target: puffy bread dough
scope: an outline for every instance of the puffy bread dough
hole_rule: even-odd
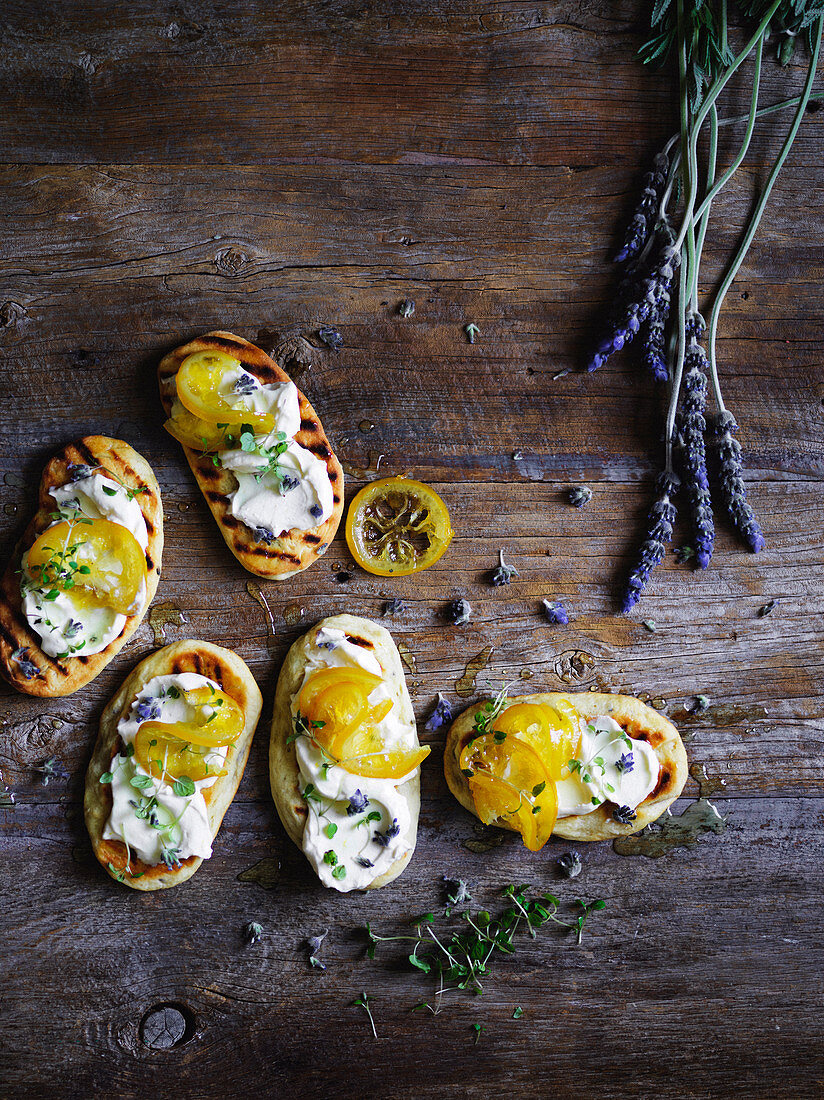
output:
[[[242,708],[245,718],[244,730],[227,755],[228,774],[203,791],[208,810],[210,827],[214,838],[236,792],[245,768],[262,705],[261,693],[246,663],[232,651],[207,642],[186,640],[165,647],[153,653],[137,665],[108,704],[101,717],[99,733],[86,776],[84,803],[85,820],[95,855],[110,875],[109,863],[120,872],[126,867],[126,850],[123,842],[103,839],[102,835],[112,807],[111,787],[100,783],[101,774],[109,770],[112,759],[119,747],[118,723],[130,708],[136,695],[146,683],[158,676],[176,673],[194,672],[213,680]],[[125,876],[125,884],[137,890],[150,891],[171,887],[191,877],[203,862],[202,858],[191,856],[181,862],[179,868],[169,871],[164,864],[150,865],[132,857],[132,866],[144,876],[135,879]]]
[[[416,731],[415,719],[399,654],[390,633],[383,627],[367,619],[344,614],[323,619],[293,644],[286,656],[277,684],[271,732],[269,765],[271,791],[280,818],[289,837],[301,849],[307,809],[300,792],[300,776],[293,744],[286,744],[292,731],[290,702],[302,683],[305,665],[310,648],[319,630],[325,626],[343,630],[351,638],[358,638],[375,653],[390,686],[400,720]],[[420,772],[397,789],[407,799],[416,839],[420,807]],[[400,875],[409,863],[414,850],[414,842],[412,850],[389,867],[385,872],[370,883],[367,889],[376,889],[386,885]]]
[[[104,436],[89,436],[67,445],[47,463],[40,482],[38,509],[16,547],[0,584],[0,674],[18,691],[40,697],[68,696],[93,680],[121,649],[139,626],[156,592],[160,574],[163,545],[163,512],[158,484],[151,468],[144,458],[125,442]],[[97,654],[75,656],[61,661],[42,652],[39,636],[30,627],[23,611],[18,572],[22,555],[51,523],[56,504],[49,491],[70,482],[67,467],[69,463],[103,467],[130,488],[148,488],[136,497],[146,522],[148,537],[146,554],[147,598],[142,614],[128,616],[121,635]],[[28,656],[38,668],[38,674],[30,679],[24,677],[18,663],[11,658],[16,649],[29,648]]]
[[[344,497],[343,472],[316,413],[302,392],[298,390],[301,428],[295,437],[297,442],[325,462],[333,493],[333,512],[318,528],[304,531],[295,528],[267,545],[257,543],[248,527],[230,513],[228,496],[236,487],[236,480],[231,472],[214,465],[210,457],[182,444],[185,456],[228,547],[245,569],[254,574],[271,580],[283,580],[308,568],[324,553],[335,536],[342,514]],[[176,393],[174,378],[183,360],[197,351],[211,350],[223,352],[240,361],[243,368],[264,384],[287,383],[290,378],[266,353],[246,340],[226,331],[214,331],[197,338],[171,352],[163,358],[158,367],[158,378],[162,402],[168,418]]]
[[[680,736],[674,725],[659,713],[633,697],[623,695],[583,692],[574,694],[558,693],[533,694],[509,699],[509,703],[545,703],[551,705],[555,700],[568,699],[585,719],[607,716],[613,719],[633,738],[646,741],[656,752],[661,766],[658,785],[636,811],[637,819],[625,826],[616,822],[606,804],[585,815],[558,819],[552,834],[573,841],[598,841],[635,833],[656,820],[679,797],[688,776],[687,756]],[[488,700],[482,700],[461,714],[453,723],[447,735],[444,759],[445,778],[452,793],[468,811],[475,812],[468,784],[459,767],[460,754],[471,734],[475,715]],[[501,827],[514,829],[502,818],[497,822]]]

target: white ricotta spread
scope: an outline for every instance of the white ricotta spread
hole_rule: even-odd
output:
[[[111,763],[113,808],[103,832],[103,839],[122,840],[131,852],[147,864],[154,865],[164,862],[171,868],[189,856],[209,858],[212,853],[212,835],[205,798],[202,792],[216,781],[217,775],[194,782],[195,792],[189,796],[174,793],[172,776],[156,779],[130,755],[116,754]],[[156,676],[143,687],[118,725],[118,733],[126,749],[133,744],[139,727],[146,719],[173,723],[191,719],[194,709],[182,696],[183,692],[207,685],[219,688],[217,683],[194,672]],[[228,748],[220,747],[208,754],[207,762],[218,772],[226,760]]]
[[[415,846],[414,828],[406,798],[397,789],[419,770],[395,780],[377,779],[355,775],[336,765],[327,765],[319,748],[306,737],[298,737],[294,745],[308,814],[303,836],[303,850],[324,885],[343,892],[363,889]],[[374,651],[351,643],[341,629],[323,627],[316,635],[307,659],[303,683],[318,669],[326,667],[357,667],[376,675],[385,675]],[[418,747],[415,727],[402,722],[399,717],[402,684],[394,689],[384,680],[369,696],[370,703],[375,704],[386,698],[393,698],[395,705],[377,727],[386,752],[395,749],[410,751]],[[298,691],[292,701],[292,715],[297,713]]]
[[[557,782],[558,798],[558,817],[562,818],[590,813],[603,803],[608,802],[634,810],[654,790],[658,780],[660,764],[656,753],[646,742],[629,737],[612,717],[604,716],[587,723],[582,722],[581,741],[578,760],[580,764],[567,778]]]
[[[235,447],[222,451],[217,458],[220,464],[232,473],[238,487],[229,493],[229,512],[247,526],[265,533],[261,541],[270,541],[293,529],[310,530],[319,526],[333,513],[334,499],[326,463],[295,441],[301,422],[298,391],[293,382],[263,385],[239,365],[224,372],[217,391],[228,404],[239,410],[274,415],[274,427],[270,433],[254,434],[254,450]]]
[[[100,652],[121,634],[126,624],[126,616],[109,608],[85,607],[81,594],[73,595],[72,591],[60,591],[54,600],[45,599],[46,589],[37,589],[27,569],[28,554],[22,556],[21,590],[23,611],[30,626],[40,637],[40,647],[50,656],[91,655]],[[98,471],[88,476],[50,491],[60,515],[51,526],[80,514],[91,519],[105,519],[118,524],[130,531],[145,552],[148,545],[148,534],[144,516],[135,498],[130,500],[126,488]],[[146,589],[144,584],[137,598],[135,613],[141,613],[146,603]],[[72,533],[82,538],[83,525],[79,524]]]

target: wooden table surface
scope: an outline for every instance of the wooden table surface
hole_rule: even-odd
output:
[[[2,32],[0,339],[4,377],[2,550],[7,556],[30,515],[42,465],[62,443],[89,432],[122,436],[149,459],[161,484],[168,528],[163,574],[155,605],[167,609],[166,641],[197,636],[235,648],[255,672],[266,702],[248,768],[207,864],[179,889],[141,896],[110,881],[91,855],[80,808],[83,778],[102,708],[125,674],[157,644],[149,619],[96,682],[68,699],[36,701],[2,689],[0,879],[2,923],[0,1092],[5,1097],[300,1096],[814,1097],[824,1093],[822,954],[824,382],[822,113],[807,119],[724,313],[719,349],[726,395],[743,428],[751,492],[769,547],[753,558],[722,527],[712,568],[698,575],[669,555],[631,618],[616,615],[616,596],[641,529],[657,464],[662,395],[621,355],[592,377],[578,369],[613,282],[606,258],[637,191],[639,173],[676,124],[672,81],[637,64],[644,5],[635,0],[356,2],[6,0]],[[434,752],[423,772],[419,849],[404,876],[378,895],[325,892],[280,827],[267,787],[267,735],[279,662],[306,624],[342,610],[377,618],[388,596],[401,596],[407,608],[383,621],[408,649],[415,710],[424,718],[438,690],[463,707],[455,687],[471,657],[493,648],[470,700],[531,673],[528,690],[601,687],[649,696],[677,723],[727,828],[673,847],[672,826],[632,857],[604,843],[581,848],[585,870],[573,883],[560,879],[554,861],[571,846],[557,839],[533,856],[512,836],[479,853],[473,819],[448,794],[439,765],[442,736],[420,732]],[[219,326],[270,348],[302,336],[312,364],[297,375],[347,467],[347,496],[375,474],[410,473],[433,484],[449,504],[457,534],[447,556],[420,576],[384,582],[355,568],[341,536],[318,565],[285,584],[261,583],[268,614],[222,541],[176,445],[163,431],[153,375],[160,355],[192,336]],[[398,934],[420,912],[444,907],[443,874],[467,879],[477,903],[495,908],[503,885],[528,881],[563,898],[606,899],[580,944],[552,925],[498,964],[481,998],[451,993],[438,1017],[410,1010],[432,990],[392,944],[365,958],[363,925]],[[788,121],[774,120],[717,206],[707,250],[707,279],[717,276]],[[175,1004],[187,1029],[169,1050],[150,1046],[152,1009]],[[768,66],[765,103],[804,82],[801,56],[787,75]],[[486,583],[501,547],[521,574],[507,589]],[[542,596],[565,601],[571,624],[552,628],[539,613]],[[472,602],[471,622],[451,628],[441,610],[457,594]],[[309,968],[304,938],[327,929],[322,971]],[[34,766],[55,754],[70,774],[43,787]],[[321,324],[337,326],[345,345],[335,354],[314,337]],[[571,509],[565,491],[580,482],[594,490],[590,505]],[[693,779],[673,813],[702,811]],[[379,1039],[353,998],[369,993]],[[263,925],[261,941],[245,945],[248,921]],[[705,713],[688,714],[696,692],[710,697]],[[401,299],[415,299],[412,318],[397,315]],[[472,321],[481,331],[473,346],[462,331]]]

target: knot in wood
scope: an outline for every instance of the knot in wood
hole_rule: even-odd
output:
[[[567,684],[584,681],[592,678],[597,661],[595,656],[585,651],[577,650],[570,650],[562,653],[555,659],[554,670],[557,677]]]
[[[194,1034],[194,1021],[191,1012],[183,1006],[164,1004],[153,1007],[145,1014],[140,1024],[140,1035],[143,1043],[152,1049],[168,1050],[187,1041]]]
[[[11,328],[16,327],[27,314],[27,310],[19,303],[15,301],[9,300],[0,305],[0,327],[5,328]]]
[[[247,267],[249,263],[249,258],[241,249],[231,246],[221,250],[216,254],[214,262],[217,269],[221,274],[231,277],[241,274]]]

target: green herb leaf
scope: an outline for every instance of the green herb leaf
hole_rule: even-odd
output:
[[[329,822],[324,828],[324,832],[326,836],[330,839],[332,839],[338,830],[338,826],[334,822]]]
[[[113,772],[109,771],[105,771],[100,777],[99,782],[102,784],[108,784],[112,783],[114,777]]]
[[[193,795],[196,789],[193,780],[187,776],[181,776],[174,781],[173,786],[173,790],[175,794],[181,797],[185,797]]]

